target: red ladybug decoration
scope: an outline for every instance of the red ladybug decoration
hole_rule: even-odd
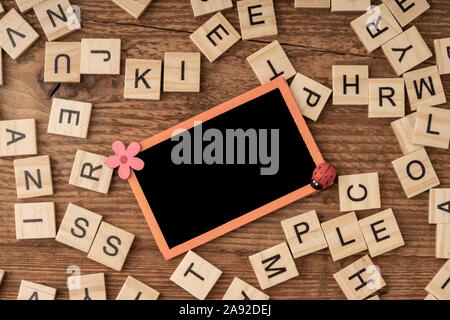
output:
[[[314,171],[313,174],[311,181],[311,186],[316,190],[321,190],[333,185],[334,182],[336,177],[336,172],[335,168],[328,163],[324,162],[324,163],[319,164]]]

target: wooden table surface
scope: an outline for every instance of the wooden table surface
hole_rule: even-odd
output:
[[[82,29],[66,37],[61,41],[79,41],[83,38],[122,38],[121,76],[82,76],[81,84],[63,84],[55,91],[56,84],[44,84],[43,76],[45,36],[32,10],[23,16],[40,34],[40,39],[19,59],[14,61],[4,54],[4,72],[5,84],[0,90],[0,119],[36,118],[39,155],[51,155],[54,195],[22,202],[52,201],[56,202],[57,228],[61,222],[67,205],[71,202],[101,214],[106,221],[135,234],[136,238],[121,273],[87,259],[86,254],[52,240],[15,240],[14,204],[23,201],[17,199],[12,159],[0,158],[0,268],[7,271],[0,293],[0,299],[16,299],[22,278],[58,288],[57,299],[69,299],[66,284],[67,266],[78,265],[82,274],[104,272],[106,276],[107,297],[114,300],[127,277],[131,275],[161,292],[160,299],[192,299],[189,294],[168,280],[183,256],[165,262],[155,243],[128,184],[114,175],[109,193],[105,195],[72,186],[68,182],[75,153],[79,149],[105,155],[111,154],[111,143],[118,138],[126,142],[142,140],[259,85],[258,81],[246,60],[247,56],[271,42],[274,38],[240,41],[215,62],[210,64],[202,55],[201,93],[162,93],[160,101],[123,100],[125,58],[162,59],[165,51],[198,51],[188,36],[210,17],[194,18],[189,0],[155,0],[137,21],[109,0],[72,0],[72,4],[81,6]],[[423,289],[446,260],[434,258],[435,244],[435,227],[427,223],[428,191],[409,200],[404,194],[390,162],[402,155],[390,126],[391,119],[368,119],[367,106],[332,106],[330,100],[317,122],[307,121],[314,137],[325,158],[335,166],[339,174],[351,174],[378,171],[380,176],[382,207],[393,209],[407,245],[372,259],[380,268],[387,285],[381,292],[381,299],[423,299],[427,293]],[[294,9],[292,0],[274,0],[279,34],[277,38],[298,71],[331,87],[331,67],[336,64],[369,64],[370,77],[397,77],[380,49],[368,55],[350,26],[350,22],[362,13],[332,13],[325,9]],[[280,221],[315,208],[321,222],[340,216],[337,185],[318,194],[299,201],[196,249],[198,254],[222,270],[223,274],[207,298],[220,299],[235,276],[259,287],[248,259],[250,255],[285,241]],[[330,250],[326,249],[295,260],[301,276],[266,290],[272,299],[345,299],[333,277],[334,273],[365,255],[367,251],[336,262],[331,261]],[[46,134],[52,97],[88,101],[94,104],[87,140]],[[431,9],[410,24],[417,26],[429,46],[433,51],[433,39],[450,37],[450,0],[431,0]],[[429,148],[428,153],[443,187],[450,187],[450,159],[448,150]],[[222,12],[239,31],[238,11],[235,7]],[[450,102],[450,78],[443,75],[443,84]],[[3,0],[5,9],[18,8],[13,0]],[[381,210],[365,210],[357,213],[359,219]],[[421,67],[435,64],[434,56]]]

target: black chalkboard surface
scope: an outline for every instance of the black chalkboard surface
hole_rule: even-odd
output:
[[[160,248],[166,258],[170,258],[234,229],[284,205],[313,192],[309,185],[317,161],[323,161],[308,130],[285,81],[276,80],[268,85],[261,87],[190,120],[166,133],[166,139],[153,137],[149,147],[142,141],[143,149],[138,156],[145,162],[144,170],[134,172],[130,182]],[[245,148],[240,150],[236,137],[226,134],[231,132],[246,132]],[[264,155],[270,155],[270,164],[265,157],[254,157],[251,162],[250,149],[252,145],[256,150],[268,151]],[[217,140],[223,140],[223,148],[218,147],[212,152],[205,151],[212,140],[218,144]],[[210,160],[201,157],[206,154],[214,156],[215,161],[212,165]],[[202,141],[212,131],[216,138]],[[240,159],[242,163],[237,163],[243,149],[246,157]],[[267,142],[267,150],[261,145]],[[180,163],[180,156],[185,162]]]

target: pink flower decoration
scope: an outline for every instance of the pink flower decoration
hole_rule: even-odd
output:
[[[106,163],[109,168],[113,169],[119,167],[118,173],[120,178],[125,180],[129,178],[131,174],[131,169],[139,171],[143,169],[145,162],[135,156],[140,152],[141,148],[140,144],[136,142],[131,142],[126,149],[123,142],[119,141],[113,141],[112,148],[115,154],[107,158]]]

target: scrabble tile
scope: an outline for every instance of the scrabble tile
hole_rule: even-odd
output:
[[[23,280],[22,279],[18,295],[17,300],[55,300],[56,293],[56,289],[54,288],[39,284]]]
[[[121,39],[81,39],[81,61],[80,66],[81,74],[107,74],[116,75],[120,74],[121,43]]]
[[[104,273],[99,273],[95,274],[79,275],[75,286],[69,286],[69,300],[106,300],[106,296],[105,281]]]
[[[0,269],[0,286],[1,286],[5,273],[5,271]]]
[[[404,155],[406,155],[418,149],[422,148],[422,146],[413,144],[412,141],[412,137],[415,125],[416,117],[418,113],[414,112],[405,117],[397,120],[391,123],[391,126],[398,141],[402,151]]]
[[[164,92],[200,92],[200,77],[201,57],[199,52],[165,52],[164,59]]]
[[[170,280],[188,292],[199,300],[204,300],[215,284],[223,272],[219,270],[219,269],[193,252],[194,251],[189,251],[178,266],[170,278]]]
[[[358,65],[336,65],[332,67],[333,99],[333,105],[368,105],[369,101],[369,71],[368,66]]]
[[[371,0],[331,0],[331,12],[336,12],[357,11],[365,11],[369,8],[371,4]]]
[[[27,11],[45,0],[15,0],[18,6],[20,11],[23,13]]]
[[[128,275],[128,277],[120,291],[116,299],[117,300],[157,300],[160,293],[152,288],[132,277]]]
[[[37,143],[36,136],[35,119],[25,119],[21,120],[12,120],[0,121],[0,157],[26,155],[33,155],[37,154]]]
[[[450,300],[450,260],[447,261],[430,282],[425,289],[427,292],[435,297],[439,300]]]
[[[447,38],[443,39],[438,39],[434,40],[434,45],[436,57],[436,59],[440,75],[441,74],[450,74],[450,38]]]
[[[124,99],[135,99],[156,100],[160,100],[161,82],[161,60],[128,59],[127,58],[126,63],[124,94]]]
[[[380,273],[378,266],[374,265],[370,258],[366,255],[333,275],[335,279],[348,300],[362,300],[385,286],[386,284]]]
[[[34,239],[55,238],[56,234],[55,217],[55,208],[53,202],[43,202],[41,203],[19,203],[15,204],[15,215],[16,239]]]
[[[12,59],[16,59],[28,49],[39,37],[37,33],[27,21],[17,13],[16,9],[11,9],[0,21],[0,45]]]
[[[344,258],[360,252],[366,250],[367,248],[365,241],[356,216],[355,212],[351,212],[326,222],[322,223],[322,229],[328,244],[333,261],[337,261]]]
[[[368,11],[358,18],[351,22],[351,26],[364,46],[367,51],[371,52],[378,48],[401,33],[403,30],[384,3]]]
[[[378,118],[401,117],[405,117],[405,99],[404,80],[401,78],[378,78],[369,80],[369,112],[368,114],[369,118]]]
[[[299,8],[330,8],[330,0],[295,0],[294,5],[294,7]]]
[[[92,107],[91,103],[82,102],[57,98],[53,98],[52,103],[47,132],[53,134],[83,138],[87,137]]]
[[[247,60],[261,84],[264,84],[271,81],[280,76],[284,77],[285,79],[289,79],[294,76],[296,72],[292,64],[277,39],[261,49],[249,56]]]
[[[113,2],[131,15],[136,19],[138,19],[147,8],[153,0],[112,0]]]
[[[429,195],[429,216],[428,223],[433,224],[439,224],[443,223],[445,224],[450,223],[450,188],[436,188],[430,190]]]
[[[108,192],[113,172],[106,164],[106,157],[92,153],[86,152],[79,149],[76,154],[72,170],[69,181],[69,184],[94,191],[106,194]]]
[[[194,15],[196,17],[218,11],[234,7],[231,0],[190,0]]]
[[[81,47],[80,42],[47,42],[45,46],[45,57],[44,78],[44,82],[59,82],[80,83],[80,69]]]
[[[134,239],[135,235],[131,233],[114,226],[103,221],[100,226],[92,244],[87,257],[95,261],[111,268],[117,271],[121,271]]]
[[[338,177],[340,207],[340,211],[342,212],[358,210],[377,209],[381,207],[380,193],[378,172],[369,173],[348,175],[342,175]]]
[[[416,111],[419,106],[432,106],[446,103],[446,97],[438,70],[437,66],[432,66],[421,69],[405,73],[403,76],[412,111]]]
[[[278,34],[276,19],[273,2],[273,0],[245,0],[237,2],[238,13],[239,15],[240,27],[243,40],[258,38],[266,36],[273,36]]]
[[[36,15],[49,41],[56,40],[68,34],[81,28],[80,23],[69,1],[67,0],[47,0],[33,7]]]
[[[215,61],[220,56],[238,41],[240,40],[240,35],[220,12],[212,17],[194,32],[190,36],[190,38],[194,43],[207,58],[211,62]]]
[[[303,115],[304,116],[316,122],[321,113],[331,94],[332,90],[318,82],[309,78],[304,75],[297,73],[295,77],[292,82],[290,87],[295,99]]]
[[[381,300],[378,295],[375,295],[371,297],[364,300]]]
[[[450,259],[450,224],[437,224],[436,227],[436,258],[446,259]]]
[[[36,197],[48,195],[52,195],[53,193],[52,176],[49,156],[36,156],[38,157],[33,157],[14,160],[14,165],[16,184],[17,196],[19,199]]]
[[[414,132],[412,142],[419,145],[448,149],[450,142],[450,110],[436,107],[424,107],[422,106],[418,108]]]
[[[434,295],[429,294],[423,299],[426,300],[439,300],[437,299],[433,296]]]
[[[381,47],[385,55],[395,72],[399,76],[432,57],[432,53],[415,26],[413,26],[396,37],[386,43]]]
[[[392,164],[402,186],[404,191],[409,199],[440,184],[439,180],[435,172],[431,162],[424,148],[422,148],[393,161]]]
[[[389,9],[393,14],[402,27],[404,27],[423,13],[431,7],[426,0],[382,0],[384,4],[386,4]]]
[[[3,51],[0,46],[0,86],[3,86],[4,83],[3,78]]]
[[[388,252],[404,245],[404,241],[393,212],[392,209],[388,209],[359,220],[359,223],[371,257],[375,257],[384,253]]]
[[[235,277],[222,299],[223,300],[269,300],[269,296],[265,294],[239,278]]]
[[[94,240],[96,234],[102,220],[102,216],[96,213],[73,204],[69,203],[65,214],[56,237],[56,241],[60,242],[86,253],[88,253]]]
[[[260,287],[264,290],[298,276],[299,273],[286,243],[284,242],[280,244],[255,254],[249,257],[250,262],[253,268],[259,283]]]
[[[328,246],[315,210],[281,221],[281,224],[290,249],[294,259],[298,258],[325,248]]]

